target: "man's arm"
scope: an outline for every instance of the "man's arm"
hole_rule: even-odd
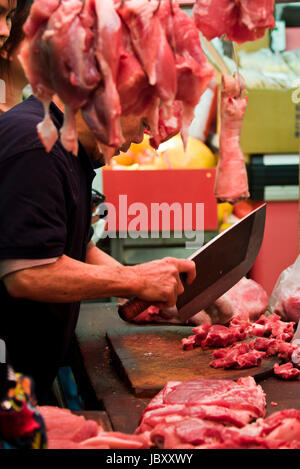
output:
[[[8,292],[12,297],[28,299],[41,302],[66,303],[112,296],[117,297],[127,297],[136,296],[141,299],[155,303],[160,307],[170,307],[176,303],[177,295],[183,293],[183,287],[179,275],[182,271],[187,274],[187,282],[193,281],[195,277],[195,263],[189,260],[168,258],[134,266],[124,266],[113,260],[108,264],[95,265],[78,261],[62,255],[56,262],[48,265],[35,267],[18,271],[7,275],[3,279]],[[95,250],[92,257],[100,255]],[[105,255],[106,262],[111,257]],[[91,251],[86,260],[91,257]]]
[[[111,256],[106,253],[100,249],[91,241],[88,244],[87,248],[86,261],[87,264],[100,265],[113,266],[118,267],[116,266],[121,266],[121,264]]]

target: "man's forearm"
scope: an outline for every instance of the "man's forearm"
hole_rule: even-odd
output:
[[[126,297],[130,295],[134,295],[137,289],[137,277],[131,269],[123,266],[116,261],[109,264],[109,270],[107,263],[101,262],[101,265],[94,265],[90,263],[84,263],[74,260],[64,255],[53,264],[31,268],[10,274],[4,277],[4,282],[9,293],[12,297],[23,298],[42,302],[65,303],[114,296]],[[96,251],[88,253],[87,260],[92,258],[95,262],[97,255],[101,256],[101,250],[99,255]],[[108,260],[105,254],[104,259]]]
[[[112,257],[103,251],[98,248],[91,240],[88,246],[86,257],[86,263],[96,265],[105,265],[108,267],[117,267],[117,266],[121,267],[121,264],[116,260]]]

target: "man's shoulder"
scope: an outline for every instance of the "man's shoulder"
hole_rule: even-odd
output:
[[[35,150],[39,150],[44,153],[45,151],[44,147],[37,134],[37,125],[41,122],[44,117],[44,109],[42,103],[33,96],[31,96],[0,116],[0,161],[10,157],[19,153],[23,153],[27,151]]]

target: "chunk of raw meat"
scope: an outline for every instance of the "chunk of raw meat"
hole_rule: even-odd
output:
[[[291,290],[293,291],[287,289],[287,292],[284,292],[281,298],[276,303],[274,308],[274,312],[280,315],[283,319],[296,322],[300,321],[300,287],[295,288]]]
[[[263,37],[267,28],[274,28],[275,24],[274,15],[274,0],[197,0],[193,10],[193,15],[196,25],[208,40],[216,37],[220,37],[225,34],[228,40],[235,41],[239,43],[243,43],[247,41],[253,41]]]
[[[120,18],[115,9],[113,0],[98,0],[95,3],[96,21],[96,35],[95,56],[102,74],[103,82],[94,92],[93,96],[83,108],[82,114],[89,127],[92,129],[100,144],[104,155],[108,161],[115,154],[115,149],[121,146],[124,141],[120,122],[121,110],[120,98],[117,88],[117,76],[123,49],[122,44],[122,26]]]
[[[165,27],[169,43],[172,47],[175,58],[178,81],[176,99],[182,102],[183,107],[182,112],[182,128],[181,133],[184,144],[186,147],[188,134],[188,129],[194,117],[194,108],[199,102],[201,96],[214,76],[214,72],[213,68],[209,63],[202,49],[199,34],[192,19],[182,10],[177,2],[171,2],[164,0],[159,8],[158,13]]]
[[[244,91],[244,83],[235,76],[223,75],[222,79],[221,102],[221,118],[219,159],[216,172],[215,190],[215,196],[218,202],[228,202],[234,204],[249,197],[247,170],[243,153],[240,146],[240,138],[243,120],[247,105],[247,97],[242,97],[241,93]]]
[[[221,357],[214,353],[216,359],[210,363],[210,366],[214,368],[222,368],[227,369],[231,368],[240,369],[249,368],[260,365],[262,358],[266,357],[266,352],[263,351],[251,350],[249,344],[240,344],[227,349],[221,349],[223,352]]]
[[[236,316],[247,321],[254,321],[260,317],[268,308],[268,297],[267,293],[262,286],[253,280],[243,277],[240,281],[213,303],[206,311],[211,318],[213,324],[227,324]]]
[[[26,76],[30,83],[34,94],[43,103],[45,114],[43,121],[38,124],[37,131],[39,136],[47,151],[53,146],[58,137],[58,132],[50,117],[49,110],[50,103],[54,94],[54,91],[49,72],[49,59],[47,49],[43,47],[42,37],[47,28],[47,23],[52,14],[56,11],[60,3],[59,0],[42,0],[39,2],[35,1],[30,10],[30,14],[25,23],[23,28],[26,36],[24,40],[20,51],[19,58],[25,72]]]
[[[41,47],[46,49],[49,60],[48,71],[52,86],[55,92],[65,104],[65,111],[64,124],[61,130],[61,140],[65,148],[77,155],[78,149],[78,137],[76,128],[75,113],[86,104],[91,93],[97,86],[101,80],[101,76],[98,70],[95,58],[94,37],[93,28],[94,30],[95,17],[92,13],[92,0],[86,0],[84,7],[81,0],[62,0],[58,7],[48,20],[47,26],[42,37]],[[56,70],[60,70],[59,75]]]
[[[131,435],[118,432],[100,432],[97,436],[88,439],[81,443],[81,447],[84,449],[85,447],[90,449],[93,448],[95,449],[100,448],[107,446],[111,449],[149,449],[149,441],[146,435]]]
[[[248,410],[253,413],[253,416],[263,416],[265,411],[265,400],[264,393],[259,385],[258,387],[253,379],[248,380],[241,378],[236,383],[229,380],[209,380],[201,379],[184,382],[179,384],[169,391],[164,397],[164,403],[172,405],[175,404],[185,404],[192,405],[196,404],[207,405],[220,405],[232,409]]]
[[[235,334],[228,327],[220,325],[211,326],[205,339],[201,344],[201,347],[224,347],[230,345],[236,341]]]
[[[48,448],[53,449],[142,449],[149,448],[149,439],[146,434],[142,435],[133,435],[116,432],[106,432],[96,422],[87,420],[82,416],[75,415],[68,409],[63,409],[53,406],[38,406],[37,408],[44,420],[46,427]]]
[[[271,338],[275,338],[284,341],[289,341],[293,338],[294,334],[294,330],[295,322],[286,322],[282,321],[279,315],[273,313],[268,316],[264,314],[260,316],[260,317],[253,326],[252,330],[249,331],[249,335],[257,335],[257,326],[261,326],[264,327],[260,329],[260,334],[270,336]]]
[[[291,361],[280,366],[277,362],[274,366],[274,371],[275,375],[280,377],[281,378],[286,380],[290,380],[297,379],[300,375],[300,370],[294,367]]]

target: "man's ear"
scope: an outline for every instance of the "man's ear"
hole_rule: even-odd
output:
[[[1,48],[0,51],[0,57],[5,60],[9,59],[8,58],[8,53],[6,49],[5,48]]]

